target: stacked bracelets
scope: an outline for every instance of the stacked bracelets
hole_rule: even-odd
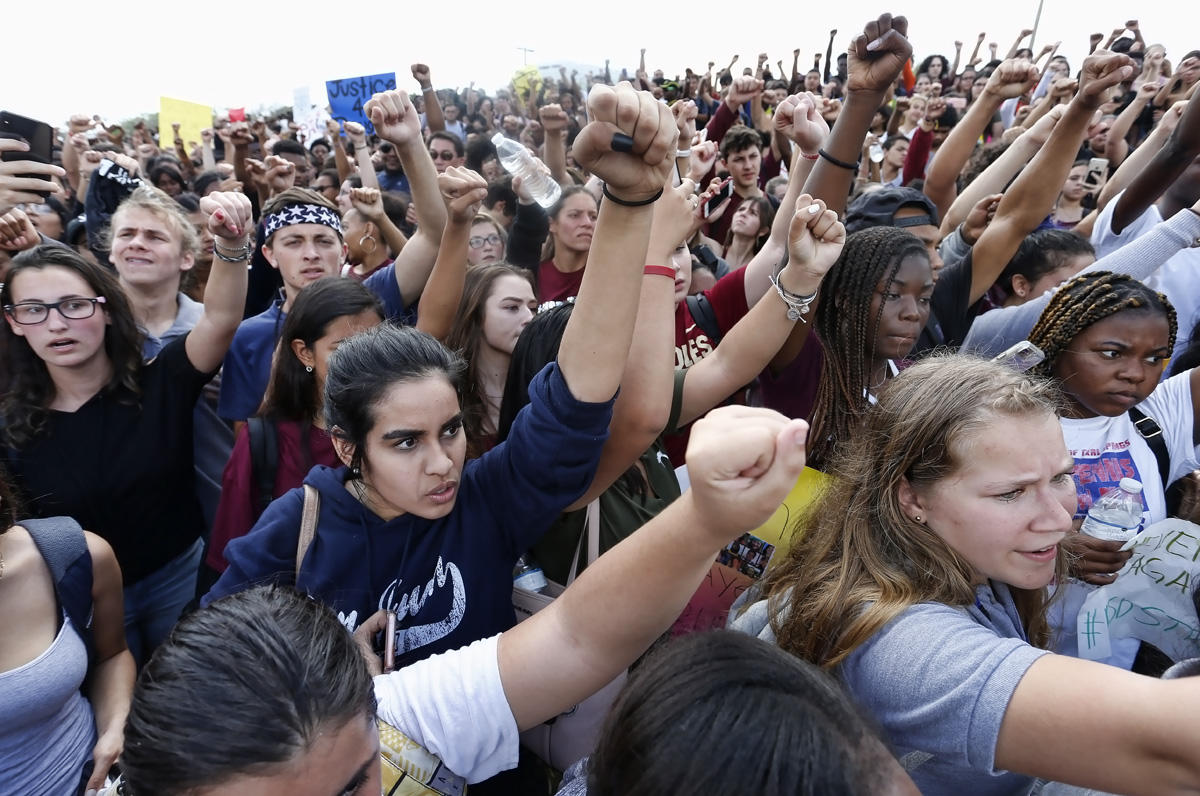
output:
[[[807,322],[803,316],[810,312],[810,307],[817,295],[816,291],[808,295],[801,295],[790,292],[781,286],[776,275],[772,275],[769,280],[778,294],[788,307],[787,316],[789,320]]]
[[[218,242],[220,238],[214,238],[213,254],[221,261],[232,263],[237,263],[249,260],[253,249],[252,244],[248,241],[242,246],[237,249],[230,250],[222,248]]]

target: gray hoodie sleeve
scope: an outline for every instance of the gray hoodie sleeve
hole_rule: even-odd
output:
[[[1171,218],[1158,224],[1149,232],[1088,266],[1080,273],[1087,273],[1102,270],[1125,274],[1139,280],[1145,280],[1180,250],[1190,246],[1200,238],[1200,215],[1187,208],[1178,212]],[[1019,306],[995,309],[978,316],[973,323],[962,346],[962,350],[988,357],[997,355],[1016,343],[1026,339],[1053,295],[1053,291],[1048,291],[1042,295]]]

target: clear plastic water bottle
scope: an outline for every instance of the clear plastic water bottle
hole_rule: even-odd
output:
[[[492,140],[496,148],[499,160],[505,169],[515,177],[520,177],[524,187],[538,204],[546,209],[557,202],[561,194],[561,187],[543,170],[538,167],[536,160],[522,144],[506,137],[501,133],[496,133]]]
[[[517,561],[513,571],[514,585],[533,592],[541,593],[547,585],[547,581],[542,570],[528,554],[524,554]]]
[[[1143,512],[1141,494],[1143,485],[1133,478],[1122,478],[1117,489],[1109,491],[1093,504],[1082,524],[1081,532],[1100,539],[1125,542],[1133,538],[1140,529]]]
[[[869,148],[869,158],[871,162],[876,163],[882,162],[884,158],[884,151],[880,141],[874,141]]]

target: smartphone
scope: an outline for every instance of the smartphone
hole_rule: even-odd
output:
[[[5,111],[0,111],[0,138],[18,139],[29,144],[29,150],[25,152],[6,151],[0,156],[5,161],[29,161],[41,163],[52,163],[52,153],[54,137],[54,129],[48,124]],[[16,174],[18,178],[46,179],[43,175],[29,174]],[[43,200],[49,196],[49,191],[38,191]]]
[[[718,209],[723,202],[732,197],[733,193],[733,186],[732,179],[728,179],[720,190],[711,198],[706,203],[703,210],[703,217],[708,218]]]
[[[1094,157],[1089,160],[1087,173],[1085,179],[1085,184],[1091,187],[1096,187],[1103,183],[1106,179],[1108,174],[1109,162],[1107,158]]]
[[[394,610],[389,610],[387,614],[387,622],[385,631],[383,665],[383,670],[385,673],[393,671],[395,667],[395,652],[396,620],[396,614]]]
[[[1019,342],[993,358],[993,362],[1009,366],[1021,373],[1034,367],[1045,359],[1045,353],[1038,347],[1027,340]]]

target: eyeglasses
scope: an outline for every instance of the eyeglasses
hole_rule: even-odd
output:
[[[430,150],[430,155],[433,160],[437,160],[440,159],[446,161],[452,161],[457,155],[451,151],[438,151]]]
[[[92,317],[95,313],[97,304],[103,304],[107,302],[103,296],[95,298],[70,298],[51,303],[35,302],[24,302],[4,307],[5,312],[17,323],[23,325],[36,325],[45,322],[49,316],[50,310],[57,310],[64,319],[80,320]]]
[[[498,233],[493,233],[486,236],[474,236],[468,239],[469,248],[478,249],[488,245],[493,246],[498,245],[503,241]]]
[[[478,249],[488,245],[494,246],[499,244],[501,240],[500,236],[495,233],[485,236],[474,236],[469,239],[468,243],[471,249]]]

